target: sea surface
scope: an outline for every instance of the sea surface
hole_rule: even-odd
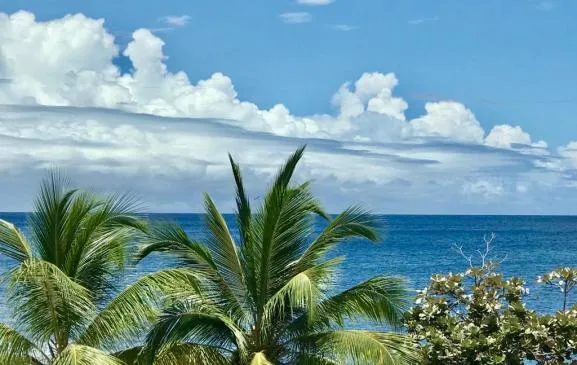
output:
[[[361,240],[351,240],[339,246],[331,255],[346,256],[339,279],[340,288],[345,289],[372,276],[385,273],[405,277],[412,289],[421,289],[426,286],[431,275],[437,273],[460,272],[466,270],[468,264],[462,256],[455,252],[453,245],[462,246],[464,251],[474,253],[478,249],[484,250],[483,237],[492,233],[496,234],[492,256],[500,260],[504,259],[499,268],[508,276],[520,276],[525,280],[531,291],[527,299],[528,306],[542,313],[559,310],[562,300],[561,293],[536,284],[536,277],[557,267],[577,266],[577,216],[456,216],[392,215],[380,216],[383,239],[381,243],[375,244]],[[205,233],[203,216],[199,214],[150,214],[147,219],[170,221],[180,224],[188,234],[196,239],[202,239]],[[170,264],[161,256],[152,256],[137,266],[129,268],[120,281],[122,287],[133,281],[144,273],[151,272],[165,267]],[[0,218],[12,222],[27,234],[27,215],[22,213],[0,213]],[[0,256],[0,272],[3,276],[14,265],[13,261]],[[8,320],[9,314],[0,291],[0,320]],[[227,215],[226,219],[231,227],[235,226],[233,215]],[[319,231],[323,228],[323,222],[319,220],[315,228]],[[577,295],[572,295],[571,303],[577,303]]]

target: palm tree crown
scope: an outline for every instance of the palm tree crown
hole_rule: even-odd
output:
[[[182,228],[169,224],[156,225],[151,230],[146,243],[139,253],[140,260],[155,251],[177,257],[179,275],[190,275],[189,285],[173,291],[170,300],[163,301],[164,309],[146,340],[146,347],[139,358],[150,365],[164,353],[180,354],[181,364],[341,364],[350,362],[368,364],[407,364],[415,361],[412,343],[404,335],[392,332],[346,329],[345,321],[362,319],[393,327],[399,325],[407,296],[402,279],[382,275],[372,278],[335,295],[335,271],[344,258],[327,259],[327,253],[343,240],[353,237],[361,237],[374,241],[378,240],[374,217],[358,207],[351,207],[332,219],[324,212],[310,191],[310,184],[292,185],[291,178],[305,148],[299,148],[288,160],[278,173],[261,206],[253,211],[243,185],[239,166],[230,158],[236,186],[236,219],[238,235],[232,233],[210,197],[205,194],[205,201],[208,238],[202,243],[189,238]],[[319,216],[326,220],[327,224],[320,234],[313,238],[314,219]]]
[[[144,223],[135,216],[138,206],[137,201],[128,195],[114,195],[102,198],[91,193],[69,188],[67,179],[57,172],[52,172],[42,183],[40,193],[35,202],[35,209],[29,219],[30,235],[29,239],[11,223],[0,219],[0,253],[12,259],[15,264],[5,278],[7,302],[12,310],[14,326],[0,323],[0,364],[120,364],[120,360],[96,348],[87,345],[81,340],[97,337],[104,333],[87,332],[90,322],[97,317],[98,308],[108,300],[115,290],[114,283],[125,262],[127,244],[134,231],[144,229]]]

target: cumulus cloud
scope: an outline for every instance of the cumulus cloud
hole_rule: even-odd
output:
[[[473,113],[462,104],[452,101],[444,101],[440,102],[430,102],[425,104],[426,115],[415,119],[410,122],[416,136],[432,136],[443,137],[459,141],[474,143],[481,143],[484,136],[484,131]]]
[[[566,146],[562,146],[558,148],[558,151],[561,156],[565,157],[567,162],[574,168],[577,169],[577,141],[570,141]]]
[[[541,140],[537,142],[533,142],[529,134],[522,130],[521,126],[501,125],[495,125],[485,139],[485,143],[490,146],[505,148],[511,148],[514,144],[518,144],[540,148],[547,148],[547,143]]]
[[[521,128],[508,125],[495,126],[487,135],[472,111],[456,100],[426,103],[423,115],[413,119],[406,117],[407,101],[394,93],[399,81],[394,73],[366,72],[355,81],[343,83],[331,99],[335,113],[296,116],[282,103],[267,109],[241,99],[229,77],[217,72],[207,79],[193,83],[184,72],[173,72],[165,65],[164,42],[148,29],[136,30],[127,46],[121,49],[100,19],[92,19],[80,14],[47,21],[37,21],[32,13],[20,12],[10,15],[0,13],[0,81],[0,113],[0,143],[7,152],[0,155],[0,185],[12,196],[1,209],[21,209],[26,184],[21,182],[34,180],[47,167],[56,165],[68,168],[81,180],[107,188],[131,187],[141,192],[156,210],[198,210],[199,193],[206,190],[216,194],[225,209],[231,209],[230,178],[226,161],[226,151],[236,154],[246,168],[248,182],[261,189],[281,161],[298,145],[309,144],[309,151],[299,172],[298,179],[314,179],[321,195],[334,211],[351,202],[364,201],[377,211],[424,212],[427,203],[439,212],[474,211],[479,202],[472,195],[488,201],[494,209],[531,209],[540,193],[551,191],[563,196],[562,204],[569,204],[575,195],[576,145],[570,144],[550,154],[544,142],[535,142]],[[133,66],[130,72],[122,73],[112,61],[120,55],[127,57]],[[495,195],[508,200],[508,205],[494,203]],[[194,191],[195,196],[183,197],[186,191]]]
[[[312,21],[312,16],[310,13],[306,12],[286,12],[288,13],[283,13],[279,15],[279,19],[280,18],[282,22],[289,24],[298,24],[307,23]]]

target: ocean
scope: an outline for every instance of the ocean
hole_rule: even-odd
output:
[[[560,309],[562,298],[560,292],[545,288],[536,283],[536,277],[557,267],[577,266],[577,216],[456,216],[392,215],[380,217],[383,242],[376,244],[361,240],[351,240],[338,247],[330,256],[346,256],[339,279],[339,288],[344,289],[375,275],[384,273],[405,277],[412,289],[421,289],[426,286],[431,275],[437,273],[460,272],[466,270],[467,264],[464,258],[454,251],[453,245],[462,246],[464,251],[473,252],[484,247],[483,236],[492,233],[496,235],[492,254],[499,259],[505,258],[499,269],[508,276],[518,276],[524,279],[531,291],[526,305],[544,314]],[[170,220],[182,225],[186,232],[194,238],[202,239],[204,232],[203,216],[199,214],[149,214],[149,220]],[[137,266],[129,268],[123,276],[121,288],[145,273],[165,267],[168,263],[158,256],[151,256]],[[26,233],[26,213],[0,213],[0,218],[12,222]],[[0,272],[5,273],[14,263],[0,255]],[[0,292],[0,320],[6,320],[9,314]],[[228,214],[226,218],[230,226],[234,227],[234,217]],[[324,227],[319,219],[315,229],[319,231]],[[572,295],[571,304],[577,303],[577,295]]]

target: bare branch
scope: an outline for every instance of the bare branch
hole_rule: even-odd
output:
[[[464,252],[463,250],[463,246],[458,246],[457,244],[453,244],[452,246],[453,250],[454,250],[468,262],[470,268],[473,268],[474,266],[472,260],[472,255],[467,256]]]

